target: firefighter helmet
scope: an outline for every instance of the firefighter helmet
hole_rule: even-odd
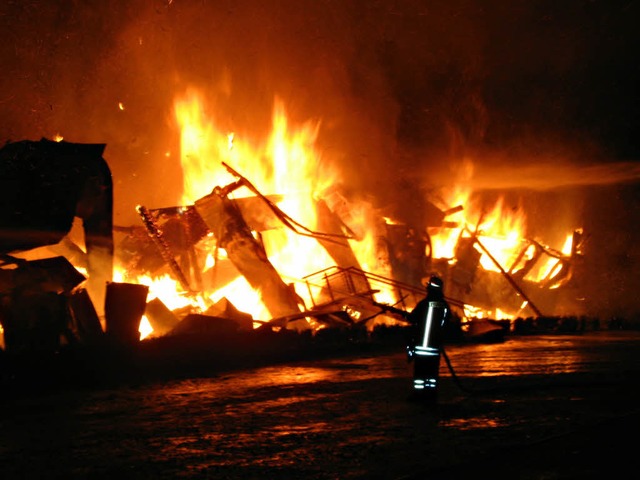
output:
[[[441,278],[435,275],[432,275],[429,279],[429,281],[427,285],[427,289],[429,290],[433,290],[442,291],[443,286],[443,282]]]

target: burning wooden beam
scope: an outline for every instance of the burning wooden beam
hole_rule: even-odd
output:
[[[533,310],[537,316],[542,316],[542,314],[535,304],[533,303],[531,299],[520,287],[511,276],[508,272],[506,272],[499,262],[495,258],[487,248],[481,243],[477,237],[475,237],[475,242],[492,261],[500,271],[504,277],[517,293],[527,302],[527,306]]]
[[[218,246],[226,251],[228,257],[238,270],[258,293],[269,312],[274,318],[296,313],[300,311],[297,298],[291,288],[285,284],[274,267],[270,262],[262,244],[253,236],[250,228],[244,219],[235,201],[227,197],[231,192],[244,185],[243,181],[238,181],[223,187],[215,187],[212,193],[196,201],[195,207],[218,241]]]
[[[332,211],[324,200],[320,200],[316,203],[317,209],[317,218],[318,228],[323,231],[334,235],[332,237],[321,237],[317,240],[326,250],[335,262],[338,267],[345,269],[353,268],[358,270],[362,270],[360,263],[354,253],[348,241],[348,237],[343,235],[342,229],[347,227],[343,224],[338,216]],[[363,284],[358,286],[358,290],[362,290],[367,291],[372,290],[365,276],[355,278],[357,282],[361,282]]]
[[[186,277],[176,260],[164,238],[162,230],[156,225],[150,212],[146,207],[139,205],[137,210],[142,219],[149,236],[157,247],[160,254],[164,260],[170,267],[172,271],[179,281],[181,285],[186,291],[191,292],[192,290]]]

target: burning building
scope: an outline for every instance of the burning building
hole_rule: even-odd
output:
[[[605,71],[593,49],[598,32],[627,25],[620,11],[585,12],[583,1],[553,8],[541,2],[519,8],[473,2],[414,2],[335,5],[330,2],[283,2],[273,6],[252,2],[202,2],[160,1],[87,7],[68,2],[2,6],[7,38],[1,52],[9,71],[3,82],[3,133],[7,141],[61,137],[72,144],[101,144],[113,179],[113,282],[148,286],[147,302],[161,303],[174,315],[162,329],[153,313],[148,328],[158,334],[182,318],[231,305],[238,317],[300,329],[319,329],[335,323],[394,321],[393,309],[408,309],[421,293],[423,277],[434,271],[445,277],[447,291],[462,317],[506,318],[561,315],[634,316],[638,308],[626,293],[636,281],[637,244],[622,226],[634,223],[637,200],[633,185],[640,176],[636,163],[626,161],[629,150],[606,157],[608,135],[597,138],[580,101],[559,101],[571,94],[584,99],[591,90],[580,83],[589,73]],[[603,114],[611,124],[616,109],[607,104],[591,114]],[[88,248],[70,227],[73,252]],[[608,38],[606,53],[616,50],[618,40]],[[614,285],[604,298],[599,284]],[[103,300],[92,295],[100,317]],[[64,257],[79,267],[67,249]]]

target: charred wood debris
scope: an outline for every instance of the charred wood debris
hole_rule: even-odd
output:
[[[472,230],[458,240],[455,259],[433,258],[428,228],[459,227],[446,218],[462,209],[462,205],[444,211],[429,202],[424,208],[425,224],[420,227],[382,223],[379,238],[380,259],[387,264],[391,279],[363,270],[348,242],[357,237],[344,219],[348,216],[348,201],[336,191],[315,203],[319,231],[310,230],[277,207],[280,196],[263,194],[250,181],[227,164],[222,165],[238,180],[215,188],[192,205],[152,209],[138,205],[140,225],[113,226],[111,175],[101,155],[104,147],[43,140],[39,142],[25,141],[7,145],[0,150],[3,207],[0,216],[0,323],[4,334],[0,360],[19,359],[20,365],[42,356],[72,359],[76,372],[78,352],[96,359],[83,365],[118,367],[121,359],[135,354],[137,364],[149,370],[184,372],[205,367],[284,360],[344,349],[345,345],[367,348],[378,342],[397,346],[404,341],[405,315],[424,294],[423,278],[435,271],[445,279],[449,300],[456,314],[447,336],[450,341],[501,340],[505,333],[527,333],[598,328],[576,317],[563,318],[552,315],[558,302],[566,302],[581,261],[582,232],[575,232],[574,251],[567,257],[532,240],[522,250],[534,248],[534,255],[518,263],[520,268],[504,269]],[[168,273],[188,295],[211,291],[241,275],[260,296],[272,319],[256,319],[224,298],[204,311],[185,310],[171,311],[159,298],[147,302],[148,287],[132,283],[118,283],[104,278],[105,265],[111,270],[115,258],[131,277]],[[335,263],[294,283],[286,283],[270,261],[259,233],[272,228],[285,228],[318,241]],[[464,304],[522,313],[514,323],[492,320],[477,324],[476,331],[462,330]],[[548,280],[533,284],[524,279],[529,270],[545,254],[558,258],[561,272]],[[85,238],[91,238],[86,254],[66,238],[75,215],[84,218]],[[60,255],[47,259],[27,260],[18,253],[41,246],[55,246]],[[71,264],[86,265],[89,279],[95,275],[105,287],[101,293],[89,295],[88,279]],[[378,303],[374,296],[380,289],[393,290],[399,300],[393,305]],[[138,327],[144,314],[155,332],[150,338],[140,341]],[[489,272],[478,267],[482,251],[492,258],[499,272]],[[320,288],[307,306],[295,288]],[[203,270],[202,249],[217,259],[212,269]],[[249,190],[252,196],[233,199],[232,194],[241,187]],[[93,249],[103,254],[103,263],[90,258]],[[309,319],[325,328],[307,329]],[[96,310],[95,298],[99,298],[101,311]]]

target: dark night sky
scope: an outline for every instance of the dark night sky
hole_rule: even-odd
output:
[[[252,135],[268,131],[274,95],[282,97],[292,120],[322,119],[318,146],[325,159],[340,164],[346,184],[354,191],[373,195],[381,205],[403,205],[432,185],[447,187],[462,157],[471,158],[476,166],[475,187],[481,190],[499,188],[532,201],[533,224],[549,224],[549,210],[573,218],[599,231],[606,224],[600,245],[618,244],[612,256],[634,273],[639,268],[634,230],[638,219],[638,105],[640,5],[635,1],[570,0],[336,1],[332,0],[230,1],[4,1],[0,7],[2,75],[0,79],[0,137],[5,141],[50,137],[60,132],[68,141],[107,143],[106,155],[116,180],[116,224],[133,221],[133,205],[167,206],[178,200],[176,158],[166,161],[163,152],[176,149],[177,133],[171,115],[173,98],[191,84],[206,90],[212,115],[231,130]],[[622,292],[638,280],[632,273]],[[123,113],[116,107],[120,100],[128,107]]]

